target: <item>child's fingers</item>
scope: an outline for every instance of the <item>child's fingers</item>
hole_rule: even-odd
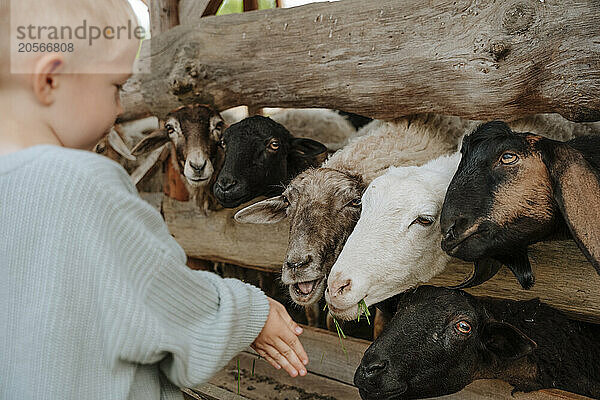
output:
[[[299,373],[302,376],[306,375],[306,370],[303,363],[293,349],[285,342],[280,338],[275,338],[275,347],[280,354],[282,354]]]
[[[294,321],[293,320],[285,308],[280,309],[280,314],[286,323],[290,328],[296,335],[300,335],[303,331],[303,329]]]
[[[257,349],[259,348],[255,349],[259,355],[265,359],[268,362],[276,369],[281,369],[281,366],[271,357],[264,351],[261,349]]]
[[[296,335],[291,334],[284,332],[281,336],[281,338],[294,352],[304,365],[308,364],[308,356],[299,339]]]
[[[268,355],[274,359],[291,377],[296,377],[298,374],[298,372],[282,354],[275,348],[267,344],[264,348]]]

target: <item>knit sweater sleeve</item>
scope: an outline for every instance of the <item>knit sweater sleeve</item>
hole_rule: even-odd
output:
[[[104,294],[100,311],[108,359],[138,363],[160,363],[161,369],[172,382],[181,387],[197,386],[224,367],[228,361],[252,342],[260,332],[266,320],[269,310],[267,298],[258,288],[234,279],[224,279],[210,272],[190,270],[185,264],[186,258],[183,251],[170,234],[160,214],[140,197],[123,169],[115,163],[102,160],[97,162],[103,164],[87,168],[93,174],[80,173],[82,180],[80,184],[86,188],[82,193],[81,212],[92,210],[96,214],[94,236],[100,245],[105,264],[97,267],[106,269],[106,282],[111,288],[99,288]]]

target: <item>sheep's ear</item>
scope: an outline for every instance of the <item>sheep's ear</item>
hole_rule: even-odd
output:
[[[276,223],[286,218],[286,210],[288,203],[284,201],[283,196],[277,196],[256,203],[240,210],[234,215],[234,219],[238,222],[242,223],[265,224],[269,224]]]
[[[582,252],[600,274],[600,218],[600,181],[599,172],[592,167],[580,152],[566,144],[559,144],[541,153],[552,180],[554,198],[569,228],[573,238]]]
[[[508,360],[516,360],[531,353],[537,346],[535,342],[515,327],[508,323],[495,321],[489,321],[484,324],[481,340],[486,348],[501,359]]]
[[[169,137],[166,129],[162,128],[154,131],[137,143],[131,151],[132,154],[136,156],[142,154],[149,152],[163,145],[169,141]]]
[[[312,166],[320,166],[325,160],[327,156],[327,147],[321,143],[311,139],[303,138],[293,138],[291,142],[291,148],[290,146],[289,156],[293,163],[303,167],[302,169]]]
[[[110,131],[108,135],[108,142],[115,151],[123,157],[134,162],[136,158],[131,152],[128,147],[123,140],[114,127]]]

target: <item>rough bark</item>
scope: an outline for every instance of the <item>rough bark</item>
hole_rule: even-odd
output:
[[[131,82],[132,91],[138,84],[140,92],[124,96],[125,107],[132,114],[153,113],[160,116],[181,105],[195,102],[211,104],[220,110],[239,105],[336,108],[378,118],[389,118],[418,112],[435,112],[475,119],[512,119],[530,113],[557,112],[574,121],[600,121],[600,5],[597,1],[519,0],[464,0],[424,3],[419,0],[348,0],[334,3],[317,3],[289,9],[278,9],[203,18],[191,25],[177,27],[155,37],[143,49],[145,62],[151,62],[152,73],[138,75]]]

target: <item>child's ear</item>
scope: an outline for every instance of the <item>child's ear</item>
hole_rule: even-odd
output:
[[[59,73],[63,68],[64,64],[64,59],[62,55],[58,54],[49,54],[41,57],[35,64],[33,70],[33,80],[32,85],[34,93],[38,101],[44,105],[49,105],[53,103],[55,99],[55,91],[58,87]]]

